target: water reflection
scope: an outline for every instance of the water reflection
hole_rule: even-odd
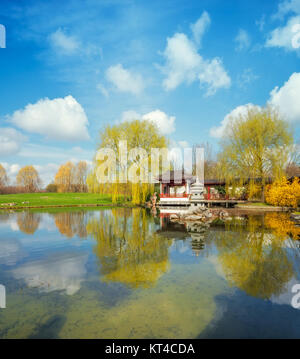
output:
[[[237,287],[243,290],[249,295],[264,299],[268,299],[273,295],[280,295],[285,289],[285,285],[291,278],[293,274],[293,264],[288,255],[284,244],[285,236],[281,237],[274,235],[274,231],[270,231],[268,225],[263,225],[264,217],[251,217],[246,221],[246,226],[241,226],[236,221],[226,222],[225,227],[225,231],[220,232],[215,242],[218,250],[218,260],[222,267],[225,276],[229,284]]]
[[[268,213],[264,215],[234,215],[226,221],[217,220],[208,227],[193,225],[188,228],[183,224],[169,222],[169,216],[155,215],[142,209],[115,208],[108,210],[52,210],[48,213],[18,212],[0,217],[0,282],[7,286],[9,307],[4,311],[0,311],[0,337],[119,338],[191,338],[199,336],[250,336],[277,335],[300,336],[300,312],[290,306],[292,285],[300,281],[300,256],[298,236],[299,232],[285,213]],[[288,325],[287,315],[295,321],[294,327]],[[277,323],[283,323],[282,327],[273,325],[273,319]]]
[[[69,238],[75,237],[73,236],[77,234],[80,238],[84,238],[87,236],[86,225],[85,218],[86,220],[86,213],[83,211],[72,211],[68,212],[59,212],[54,214],[55,223],[60,233]]]
[[[19,230],[26,234],[34,234],[38,228],[40,223],[41,218],[41,214],[28,211],[24,211],[26,212],[21,212],[17,213],[17,223],[19,227]]]
[[[109,215],[104,212],[99,212],[98,218],[90,219],[87,225],[87,232],[95,238],[96,242],[94,252],[99,259],[100,271],[103,275],[105,280],[121,282],[134,288],[153,286],[162,274],[166,272],[169,266],[168,255],[168,249],[171,242],[154,232],[154,224],[147,217],[147,212],[139,208],[130,210],[118,209],[113,209]]]
[[[81,283],[87,271],[86,272],[85,264],[87,260],[87,253],[69,253],[65,254],[61,253],[57,253],[44,259],[39,260],[35,260],[20,266],[12,271],[14,277],[19,280],[21,279],[25,281],[26,285],[30,288],[38,288],[38,291],[42,293],[48,293],[54,291],[64,291],[69,295],[75,294],[80,288]]]

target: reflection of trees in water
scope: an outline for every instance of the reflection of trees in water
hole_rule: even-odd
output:
[[[11,214],[9,213],[2,213],[4,212],[0,213],[0,222],[3,223],[8,223],[11,217]]]
[[[17,221],[19,228],[19,230],[27,234],[34,234],[36,230],[37,230],[41,219],[41,215],[38,213],[31,212],[27,211],[29,212],[21,212],[17,213]]]
[[[54,214],[55,223],[60,233],[69,238],[71,238],[75,235],[77,235],[81,238],[85,238],[87,236],[86,227],[86,223],[85,219],[86,215],[86,212],[82,211],[72,211],[68,212],[59,212]]]
[[[286,236],[280,237],[275,235],[268,228],[270,223],[262,218],[250,216],[248,220],[246,226],[240,226],[236,223],[227,222],[225,226],[225,231],[219,233],[216,242],[219,253],[219,262],[221,263],[224,274],[230,284],[243,290],[248,294],[260,298],[267,299],[274,295],[279,295],[284,291],[286,283],[293,277],[293,265],[288,257],[283,245]],[[285,220],[285,217],[278,216],[276,221]],[[272,217],[266,216],[268,219]]]
[[[99,212],[99,218],[94,218],[89,221],[87,225],[87,230],[89,234],[93,235],[97,243],[94,250],[101,263],[101,272],[106,280],[111,281],[117,281],[134,288],[141,287],[149,287],[153,285],[163,273],[167,271],[169,263],[168,258],[168,249],[171,242],[157,234],[155,230],[153,221],[148,218],[146,212],[139,208],[129,209],[117,208],[107,212]]]
[[[268,228],[272,229],[273,234],[280,238],[286,237],[289,236],[293,239],[298,239],[300,235],[300,227],[295,226],[295,224],[290,218],[290,214],[288,213],[267,213],[265,216],[265,226]]]

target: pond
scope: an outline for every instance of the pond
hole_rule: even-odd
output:
[[[294,295],[292,289],[295,284],[300,283],[300,256],[299,237],[300,231],[285,213],[270,213],[253,215],[236,213],[223,222],[218,219],[202,233],[189,233],[183,225],[171,223],[167,215],[153,214],[144,209],[115,208],[91,210],[84,209],[12,212],[0,212],[0,283],[6,288],[6,308],[0,309],[0,338],[218,338],[300,338],[300,309],[296,309],[290,304]]]

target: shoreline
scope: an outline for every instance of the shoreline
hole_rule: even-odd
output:
[[[108,203],[106,204],[68,204],[56,205],[58,204],[52,205],[47,205],[27,206],[2,206],[1,205],[0,210],[9,210],[28,209],[38,209],[57,208],[86,207],[125,207],[130,208],[139,207],[135,205],[125,204],[118,204]]]
[[[238,205],[234,207],[235,209],[244,210],[248,210],[265,211],[283,212],[287,212],[292,211],[292,209],[287,207],[280,207],[264,206],[242,205],[244,206],[242,206]]]
[[[131,204],[119,203],[115,204],[111,203],[93,203],[89,204],[51,204],[43,205],[21,206],[0,206],[0,210],[7,210],[30,209],[38,209],[57,208],[61,208],[92,207],[125,207],[129,208],[140,207],[140,206]],[[284,212],[288,212],[293,210],[287,207],[274,207],[245,205],[242,206],[238,205],[232,208],[221,207],[211,207],[211,209],[223,209],[228,211],[237,210],[241,211],[242,210],[251,211],[255,210],[256,211],[263,211]]]

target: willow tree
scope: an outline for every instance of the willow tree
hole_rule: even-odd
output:
[[[143,179],[140,177],[144,165],[149,171],[151,168],[151,148],[166,148],[168,145],[168,141],[159,131],[155,124],[149,121],[134,120],[125,122],[111,126],[111,125],[106,126],[100,133],[100,143],[98,149],[111,149],[115,155],[115,175],[111,180],[106,183],[97,183],[99,178],[96,174],[97,170],[103,163],[96,155],[94,161],[95,167],[89,175],[87,181],[90,191],[94,191],[111,194],[115,203],[118,199],[121,194],[126,197],[130,196],[133,202],[137,204],[144,202],[148,194],[154,189],[150,182],[148,177]],[[122,154],[120,154],[120,144],[124,145]],[[142,151],[145,155],[141,162]],[[130,155],[137,148],[136,154]],[[130,174],[130,168],[133,169],[131,177]],[[126,175],[128,172],[128,179]]]
[[[244,183],[250,179],[250,183],[258,179],[262,195],[262,199],[264,202],[264,189],[267,177],[279,177],[283,175],[288,161],[289,155],[293,141],[293,136],[290,128],[288,124],[273,107],[266,107],[264,108],[248,108],[246,113],[230,119],[225,129],[221,142],[221,149],[219,159],[221,166],[221,176],[229,183],[234,183],[238,177],[240,184]]]

